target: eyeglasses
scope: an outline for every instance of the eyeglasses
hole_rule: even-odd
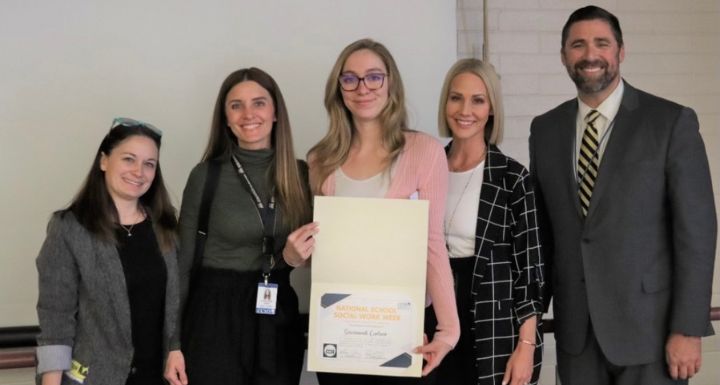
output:
[[[147,128],[159,137],[162,137],[162,131],[153,125],[148,123],[137,120],[131,118],[119,117],[114,118],[111,126],[111,130],[119,126],[128,127],[132,127],[137,126]]]
[[[344,91],[354,91],[358,89],[361,81],[363,82],[368,90],[375,90],[379,89],[384,85],[384,81],[387,75],[383,73],[373,73],[367,74],[364,78],[350,73],[346,74],[342,74],[339,78],[339,84]]]

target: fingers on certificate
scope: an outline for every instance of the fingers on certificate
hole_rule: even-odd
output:
[[[426,376],[439,365],[442,360],[452,348],[450,345],[438,340],[433,340],[432,342],[428,343],[427,335],[424,335],[424,345],[416,349],[416,352],[422,354],[423,358],[426,362],[422,371],[422,376]]]
[[[289,235],[283,252],[283,256],[286,262],[291,266],[299,266],[305,264],[314,251],[315,241],[314,237],[319,231],[318,222],[311,222],[311,223],[301,226]]]

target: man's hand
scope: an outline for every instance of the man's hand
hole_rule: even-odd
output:
[[[684,380],[692,377],[699,372],[701,365],[701,337],[687,336],[677,333],[671,333],[666,343],[666,360],[671,378]]]

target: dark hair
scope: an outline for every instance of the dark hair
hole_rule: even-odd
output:
[[[89,232],[103,240],[115,244],[117,240],[115,234],[119,220],[119,216],[106,184],[104,172],[100,167],[100,162],[103,154],[108,155],[122,142],[132,136],[143,136],[152,139],[159,150],[161,145],[161,137],[153,130],[141,125],[128,126],[124,125],[118,125],[110,130],[101,142],[90,170],[82,186],[65,212],[72,212],[80,224],[86,228]],[[176,211],[171,203],[163,179],[159,159],[158,161],[154,179],[147,192],[139,198],[139,202],[153,223],[160,248],[164,252],[171,250],[175,244],[175,231],[177,226]]]
[[[225,109],[227,95],[234,86],[245,81],[252,81],[257,83],[269,93],[273,102],[276,120],[273,124],[271,135],[271,144],[275,151],[275,157],[271,170],[278,195],[278,202],[284,213],[283,220],[293,229],[306,223],[311,217],[309,202],[309,195],[302,180],[295,155],[288,113],[280,88],[272,77],[261,69],[253,67],[238,70],[227,76],[220,88],[215,105],[211,124],[209,140],[201,161],[206,161],[230,156],[233,146],[237,145],[237,139],[228,125]]]
[[[623,47],[623,40],[622,33],[619,21],[616,16],[602,8],[592,5],[575,10],[569,17],[562,30],[561,49],[564,49],[569,32],[570,27],[577,22],[591,20],[602,20],[608,23],[611,28],[619,47]]]

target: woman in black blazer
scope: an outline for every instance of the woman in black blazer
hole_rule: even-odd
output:
[[[445,236],[455,280],[456,297],[461,325],[461,336],[457,346],[439,366],[438,384],[500,384],[523,385],[537,383],[542,357],[542,336],[538,329],[543,310],[541,292],[544,281],[542,272],[543,264],[539,242],[534,196],[527,170],[516,161],[502,154],[496,145],[501,141],[503,126],[503,112],[499,78],[491,64],[475,59],[461,59],[448,71],[442,91],[439,109],[439,134],[453,139],[446,148],[450,173],[450,179],[445,220]]]

